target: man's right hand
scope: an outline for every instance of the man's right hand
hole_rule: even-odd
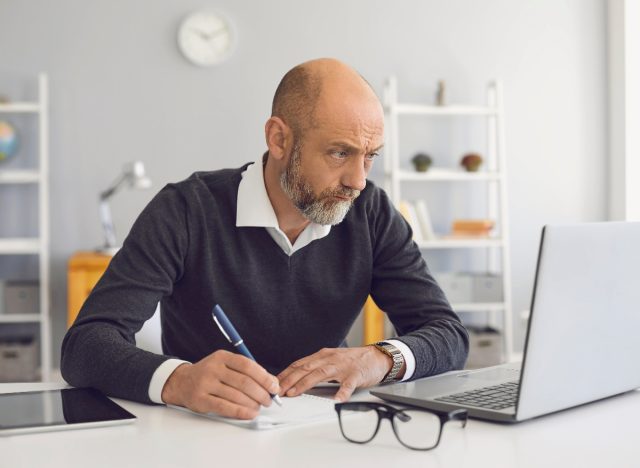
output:
[[[278,379],[255,362],[241,355],[222,350],[218,350],[195,364],[183,364],[177,367],[167,380],[162,391],[162,399],[165,403],[185,407],[198,413],[213,413],[226,417],[241,419],[252,419],[257,416],[261,405],[269,407],[272,402],[270,394],[277,394],[280,390]]]

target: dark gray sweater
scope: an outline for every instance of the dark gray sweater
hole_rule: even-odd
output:
[[[78,317],[62,341],[62,375],[71,385],[96,387],[109,395],[150,403],[148,392],[150,380],[157,367],[171,356],[194,362],[219,349],[232,349],[213,322],[210,314],[215,303],[220,304],[244,339],[258,362],[274,375],[298,359],[326,347],[340,347],[369,294],[389,316],[401,340],[409,346],[417,359],[413,379],[463,367],[468,351],[468,335],[429,272],[409,228],[383,191],[370,182],[341,224],[334,226],[326,237],[314,241],[288,257],[263,227],[236,227],[237,191],[245,166],[239,169],[196,173],[183,182],[166,185],[140,214],[123,245],[83,306]],[[162,345],[165,356],[136,349],[134,335],[152,315],[161,300]]]

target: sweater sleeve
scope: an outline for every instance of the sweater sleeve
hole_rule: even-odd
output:
[[[409,346],[416,359],[416,368],[411,380],[464,367],[468,353],[468,333],[451,307],[444,294],[429,271],[426,263],[418,247],[413,241],[411,228],[395,208],[382,190],[378,190],[374,206],[372,233],[373,243],[373,269],[371,295],[378,306],[388,315],[398,334],[396,338]]]
[[[136,347],[134,335],[141,329],[145,321],[152,317],[161,298],[171,294],[174,284],[182,276],[184,260],[188,246],[186,211],[183,201],[175,188],[167,186],[154,198],[138,217],[123,245],[85,302],[75,322],[65,335],[62,345],[61,369],[63,377],[69,384],[80,387],[94,387],[112,396],[147,403],[152,403],[149,397],[149,385],[154,371],[170,357],[147,352]]]

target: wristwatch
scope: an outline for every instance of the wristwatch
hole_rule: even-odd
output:
[[[392,367],[381,382],[383,384],[398,381],[397,376],[402,368],[405,361],[403,356],[401,352],[398,348],[393,345],[383,341],[382,342],[378,342],[372,345],[382,352],[386,354],[392,358],[393,363]]]

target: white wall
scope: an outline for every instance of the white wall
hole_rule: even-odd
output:
[[[402,1],[366,0],[307,2],[289,0],[255,1],[161,1],[3,0],[0,4],[0,85],[10,77],[24,77],[42,70],[49,73],[51,81],[51,179],[54,345],[57,349],[63,333],[66,310],[66,260],[75,250],[91,248],[101,243],[97,212],[96,194],[110,182],[125,161],[143,159],[157,189],[196,170],[236,166],[258,157],[264,148],[262,133],[273,92],[282,74],[294,64],[317,56],[334,56],[353,64],[379,92],[386,76],[397,74],[403,100],[431,99],[435,81],[446,79],[451,100],[482,102],[483,83],[496,76],[504,79],[509,176],[515,311],[528,308],[540,227],[545,223],[604,219],[606,206],[605,121],[605,6],[603,0],[550,0],[522,1],[498,0]],[[180,58],[174,36],[181,16],[206,4],[224,11],[235,21],[239,35],[238,50],[229,62],[210,70],[197,69]],[[153,193],[120,193],[112,206],[118,234],[123,235]],[[372,176],[381,181],[379,167]]]
[[[616,220],[640,220],[640,186],[637,182],[640,176],[640,136],[637,131],[640,126],[640,2],[633,0],[609,0],[608,5],[608,65],[609,105],[609,147],[611,164],[609,182],[609,202],[610,218]]]

